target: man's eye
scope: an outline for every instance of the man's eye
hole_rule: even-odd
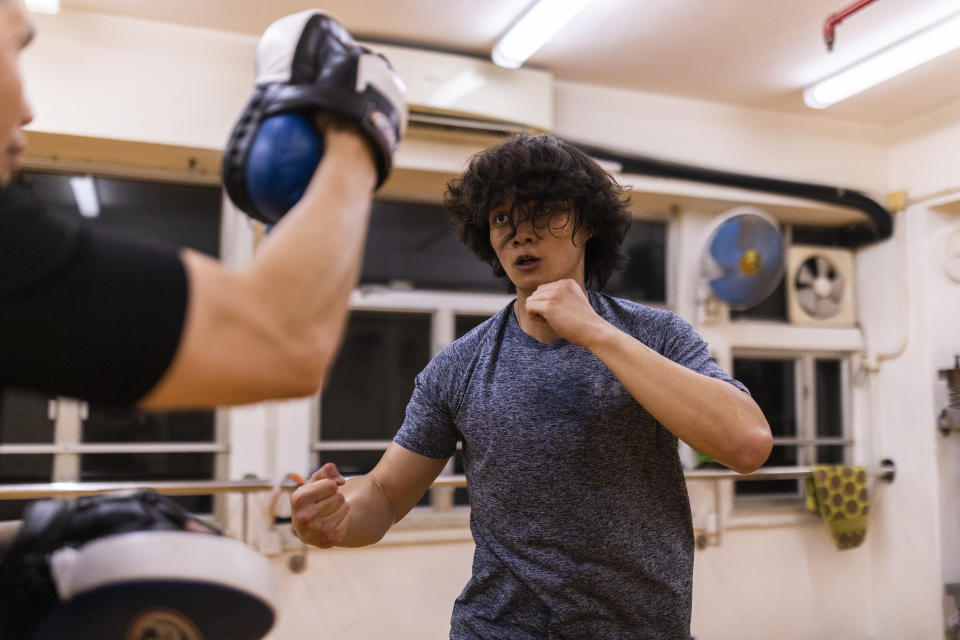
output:
[[[508,218],[506,214],[499,214],[495,216],[494,217],[494,223],[499,225],[500,224],[504,224],[507,222]]]

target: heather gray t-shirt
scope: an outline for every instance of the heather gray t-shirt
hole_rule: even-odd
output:
[[[451,639],[626,638],[689,640],[693,556],[693,536],[689,503],[675,437],[655,420],[632,398],[603,362],[586,349],[561,339],[545,345],[523,332],[513,314],[513,303],[440,352],[417,377],[414,391],[395,441],[408,450],[436,459],[453,456],[458,440],[463,440],[464,465],[470,494],[472,532],[476,543],[472,577],[455,602],[451,624]],[[600,316],[663,355],[695,371],[730,382],[745,390],[711,360],[705,343],[687,322],[668,312],[591,291],[590,302]]]

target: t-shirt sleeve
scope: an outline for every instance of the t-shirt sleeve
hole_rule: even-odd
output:
[[[690,369],[702,374],[728,382],[745,392],[749,394],[748,389],[740,382],[733,378],[717,364],[709,352],[708,345],[690,324],[672,312],[665,312],[669,314],[665,330],[662,354],[666,357]]]
[[[0,191],[0,267],[0,384],[115,404],[131,405],[144,396],[167,370],[180,340],[187,305],[187,279],[183,264],[176,250],[94,229],[80,221],[52,216],[18,187]]]
[[[445,459],[455,454],[457,442],[460,438],[455,424],[454,411],[452,402],[453,390],[456,386],[456,369],[450,346],[434,358],[415,379],[415,387],[406,409],[404,420],[394,439],[397,444],[415,453],[432,458]]]

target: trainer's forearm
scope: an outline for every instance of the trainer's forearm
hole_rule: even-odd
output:
[[[374,165],[365,142],[358,135],[337,131],[327,134],[326,154],[302,199],[276,226],[258,250],[250,267],[241,271],[224,268],[218,261],[186,249],[182,255],[188,277],[190,296],[181,344],[168,371],[140,403],[143,408],[160,409],[240,404],[276,398],[307,396],[320,389],[335,357],[347,315],[348,298],[357,280],[375,176]]]
[[[378,542],[394,524],[395,510],[388,497],[372,475],[350,478],[340,490],[350,506],[350,525],[344,538],[337,546],[350,547],[366,546]]]
[[[376,177],[373,163],[366,143],[356,136],[339,132],[327,134],[326,155],[303,198],[274,228],[259,248],[250,270],[250,275],[265,304],[282,318],[279,329],[289,336],[299,336],[304,342],[320,350],[320,358],[329,369],[344,326],[349,296],[356,284],[368,222],[372,192]]]

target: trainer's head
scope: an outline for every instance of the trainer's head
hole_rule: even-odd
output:
[[[25,96],[19,65],[19,55],[31,40],[34,32],[22,0],[0,0],[0,186],[7,184],[10,180],[13,172],[19,167],[19,158],[26,145],[26,135],[23,129],[34,117]]]
[[[506,274],[490,241],[489,212],[499,206],[533,203],[531,216],[535,225],[552,210],[565,209],[574,212],[574,231],[585,229],[589,235],[585,249],[585,283],[588,288],[601,289],[614,271],[626,262],[621,246],[632,221],[623,188],[592,159],[574,146],[550,135],[518,135],[504,143],[474,155],[462,177],[448,182],[443,204],[452,218],[455,235],[483,261],[490,264],[496,276],[503,278]]]

